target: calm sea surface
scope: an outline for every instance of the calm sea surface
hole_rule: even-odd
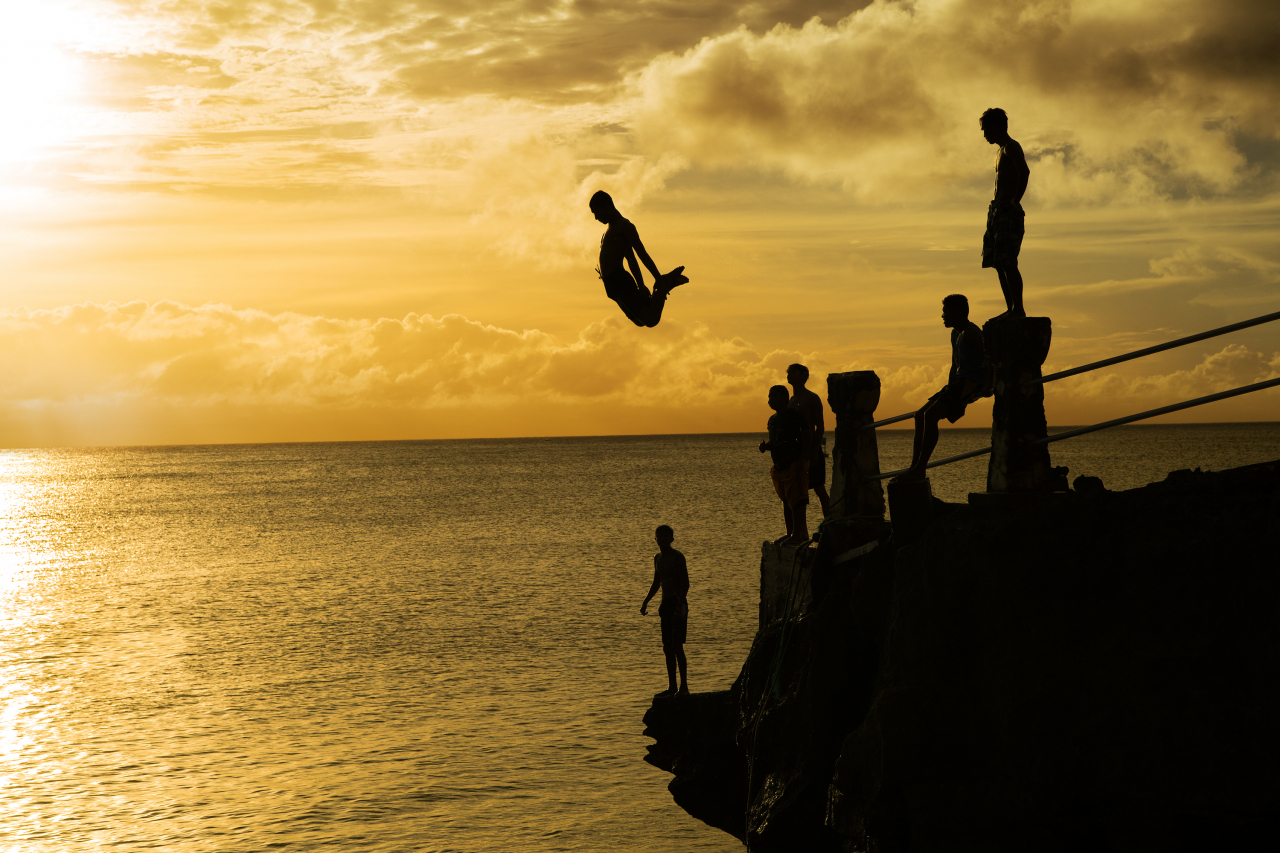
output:
[[[672,523],[692,577],[689,659],[694,690],[727,688],[749,648],[756,617],[759,542],[782,534],[780,506],[770,489],[758,435],[0,451],[0,849],[7,851],[157,850],[176,851],[353,850],[386,851],[734,851],[741,846],[676,809],[665,789],[670,776],[645,764],[641,716],[665,682],[656,617],[637,614],[651,577],[652,529]],[[1280,424],[1127,427],[1051,445],[1054,461],[1118,489],[1140,486],[1180,467],[1215,469],[1280,458]],[[934,493],[951,501],[982,488],[986,460],[978,459],[933,471]],[[938,457],[987,445],[987,430],[944,431]],[[905,465],[911,432],[881,432],[883,469]]]

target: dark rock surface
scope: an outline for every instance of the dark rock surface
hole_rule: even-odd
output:
[[[750,842],[754,851],[1180,851],[1276,849],[1280,841],[1280,462],[1215,473],[1176,471],[1161,483],[1123,492],[1086,488],[1065,501],[994,511],[947,504],[914,543],[898,548],[891,539],[853,561],[831,566],[831,554],[849,548],[849,537],[825,536],[815,563],[815,599],[803,615],[763,627],[731,691],[657,702],[644,719],[655,739],[648,761],[673,772],[672,794],[689,813]]]

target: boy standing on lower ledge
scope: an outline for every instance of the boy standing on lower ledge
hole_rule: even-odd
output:
[[[662,643],[670,686],[666,691],[656,694],[654,698],[664,698],[689,695],[687,684],[687,666],[683,646],[686,639],[688,613],[687,596],[689,585],[686,560],[683,554],[671,546],[674,538],[673,528],[664,524],[655,529],[655,538],[660,550],[654,557],[654,578],[651,587],[640,608],[641,615],[647,615],[647,605],[661,587],[662,598],[659,608]],[[676,673],[678,665],[680,685],[677,690]]]
[[[809,540],[807,521],[808,486],[807,477],[812,431],[803,414],[789,407],[790,396],[785,386],[775,385],[769,389],[768,404],[775,413],[767,423],[768,439],[759,444],[760,453],[770,452],[773,464],[770,473],[775,492],[783,503],[786,535],[776,540],[775,544],[800,546]]]

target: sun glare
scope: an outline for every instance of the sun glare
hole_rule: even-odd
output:
[[[19,164],[39,157],[50,149],[75,135],[77,127],[75,98],[81,88],[82,66],[68,42],[77,25],[70,7],[40,3],[13,4],[7,9],[0,32],[0,116],[4,129],[0,136],[0,164]]]

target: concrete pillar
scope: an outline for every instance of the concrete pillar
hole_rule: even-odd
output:
[[[921,480],[894,483],[889,482],[888,491],[894,541],[899,545],[907,544],[916,540],[933,521],[933,499],[930,480],[926,477]]]
[[[1055,482],[1047,445],[1030,446],[1029,442],[1047,436],[1043,384],[1025,385],[1026,380],[1039,378],[1051,343],[1051,320],[1046,317],[1018,318],[1007,314],[987,321],[983,327],[984,343],[995,370],[993,422],[987,486],[988,493],[1052,492]]]
[[[881,481],[864,479],[880,473],[875,429],[859,429],[874,421],[874,414],[879,401],[881,383],[874,371],[854,371],[828,375],[828,403],[836,422],[831,464],[831,519],[848,517],[883,519],[885,514],[885,500]]]

